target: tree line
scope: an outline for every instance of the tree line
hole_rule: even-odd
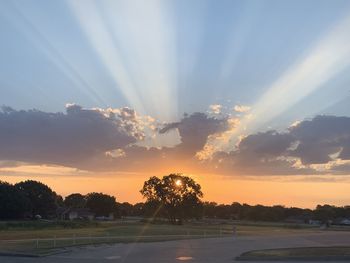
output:
[[[117,212],[117,203],[115,197],[106,194],[93,192],[86,195],[84,195],[77,193],[69,195],[65,198],[59,195],[46,185],[40,182],[31,180],[27,180],[13,185],[6,182],[0,181],[0,219],[27,219],[39,217],[48,219],[57,217],[57,209],[61,207],[70,208],[87,208],[97,216],[107,216],[111,213]]]
[[[350,206],[337,207],[330,205],[319,205],[314,209],[306,209],[294,207],[287,207],[279,205],[271,206],[241,204],[237,202],[230,204],[218,204],[214,202],[202,202],[203,195],[200,185],[191,178],[180,174],[171,174],[161,178],[152,177],[145,181],[140,193],[147,201],[134,204],[117,202],[115,197],[107,194],[93,192],[85,195],[78,193],[74,193],[63,198],[46,185],[40,182],[29,180],[14,184],[0,181],[0,219],[20,219],[40,217],[41,218],[57,218],[56,212],[58,208],[70,208],[75,209],[86,208],[97,216],[107,216],[113,213],[115,218],[126,217],[139,217],[155,219],[168,219],[172,224],[180,223],[185,220],[213,219],[245,220],[254,221],[272,221],[276,222],[285,221],[304,223],[314,220],[325,222],[339,218],[350,218]]]
[[[346,218],[350,219],[350,206],[339,207],[330,205],[317,205],[315,209],[306,209],[294,207],[287,207],[279,205],[272,206],[241,204],[237,202],[230,204],[218,204],[214,202],[202,202],[200,207],[193,211],[191,211],[192,214],[197,212],[197,216],[189,218],[196,219],[214,219],[237,220],[256,221],[277,222],[304,223],[308,223],[312,220],[322,223],[341,218]],[[118,204],[120,216],[127,216],[152,217],[158,206],[152,206],[149,202],[132,204],[126,202]],[[166,218],[164,212],[156,215],[161,218]]]

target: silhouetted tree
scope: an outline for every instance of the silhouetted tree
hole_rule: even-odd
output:
[[[44,217],[48,217],[55,214],[56,206],[60,207],[64,206],[74,208],[82,208],[87,207],[98,216],[107,216],[112,213],[117,216],[138,216],[167,218],[173,223],[187,219],[205,217],[212,218],[246,220],[261,221],[276,221],[303,222],[307,223],[312,218],[326,223],[331,221],[340,222],[344,218],[350,219],[350,206],[337,207],[330,205],[318,205],[314,210],[292,207],[288,208],[278,205],[274,206],[254,205],[242,204],[235,202],[230,205],[224,204],[218,204],[214,202],[206,202],[202,203],[200,199],[203,195],[200,185],[192,179],[181,174],[171,174],[162,178],[152,177],[144,183],[141,193],[148,200],[144,203],[138,203],[134,205],[126,202],[122,203],[116,203],[115,197],[100,193],[91,193],[86,196],[76,193],[67,196],[64,201],[62,197],[54,192],[46,185],[42,183],[30,180],[19,183],[15,185],[0,181],[0,219],[20,219],[26,217],[34,216],[38,214]]]
[[[209,218],[213,218],[217,217],[217,205],[219,205],[215,202],[204,202],[203,205],[203,214],[204,216]]]
[[[15,184],[15,187],[19,190],[29,199],[31,206],[31,212],[32,216],[39,215],[43,217],[47,217],[54,214],[57,207],[56,202],[56,194],[46,185],[42,183],[36,181],[29,180]]]
[[[334,219],[336,216],[335,210],[334,208],[336,207],[329,205],[317,205],[316,209],[314,211],[314,219],[320,220],[321,221],[325,223],[329,221],[328,220]]]
[[[100,193],[88,193],[86,197],[86,207],[90,209],[93,213],[94,212],[96,216],[109,216],[109,214],[117,212],[116,211],[116,201],[115,197],[106,194]]]
[[[31,205],[28,199],[22,192],[12,185],[8,183],[0,181],[0,219],[16,219],[23,218],[30,210]]]
[[[56,204],[57,207],[63,207],[64,205],[64,200],[62,196],[57,194],[58,193],[54,192],[55,196]]]
[[[143,216],[150,218],[164,217],[168,217],[167,213],[166,215],[166,209],[165,211],[164,207],[160,201],[152,199],[153,200],[147,200],[143,205]]]
[[[144,206],[146,204],[142,203],[135,203],[137,204],[133,205],[133,216],[140,216],[144,215],[145,211]]]
[[[182,203],[180,207],[180,211],[179,212],[181,216],[181,219],[190,219],[194,218],[198,220],[202,217],[203,211],[203,205],[199,198],[194,194],[189,194],[184,196]]]
[[[86,205],[86,200],[85,196],[79,193],[74,193],[67,196],[64,201],[64,205],[67,207],[72,208],[84,208]]]
[[[154,176],[145,182],[143,187],[140,191],[143,196],[147,199],[147,204],[155,204],[155,213],[165,213],[171,223],[175,223],[178,219],[181,223],[182,219],[199,217],[201,214],[201,203],[200,199],[203,195],[200,185],[191,178],[180,174],[172,174],[165,176],[161,179]]]
[[[241,203],[235,202],[231,204],[232,218],[233,219],[240,219],[242,216],[242,205],[240,204]]]
[[[134,206],[131,204],[127,202],[122,202],[124,203],[117,203],[118,212],[118,216],[122,217],[129,216],[133,216],[134,214]]]

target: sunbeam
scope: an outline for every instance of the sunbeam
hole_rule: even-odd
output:
[[[112,29],[112,34],[125,55],[127,66],[147,111],[162,119],[170,121],[177,117],[177,97],[176,48],[174,19],[173,15],[170,11],[171,6],[160,0],[153,0],[151,1],[143,2],[123,1],[119,3],[115,1],[104,2],[103,7],[104,12]],[[115,16],[114,11],[119,9],[121,13],[119,16]]]
[[[229,79],[230,74],[234,71],[237,66],[237,59],[241,53],[246,43],[248,37],[252,30],[253,26],[256,26],[256,21],[260,12],[261,12],[262,2],[258,3],[249,2],[245,2],[241,9],[239,14],[239,18],[237,22],[233,24],[231,29],[229,33],[230,37],[227,46],[226,56],[222,63],[219,73],[219,80],[224,81]]]
[[[230,138],[232,142],[237,142],[242,134],[248,134],[259,129],[268,129],[263,126],[273,119],[285,112],[308,95],[320,87],[343,70],[350,65],[350,36],[348,33],[350,29],[350,16],[348,16],[340,22],[324,37],[314,47],[310,53],[300,59],[293,65],[278,79],[272,84],[258,101],[252,106],[252,110],[241,118],[239,124],[235,129]],[[215,143],[217,148],[226,150],[231,147],[227,145],[228,139],[211,143]]]
[[[288,110],[350,65],[350,36],[348,33],[350,29],[350,16],[346,16],[345,19],[341,20],[334,28],[314,46],[308,54],[298,60],[278,79],[270,86],[259,100],[252,106],[252,110],[247,114],[243,115],[240,120],[236,122],[237,126],[224,136],[216,136],[207,142],[203,150],[198,153],[197,157],[200,159],[206,159],[211,157],[214,152],[219,150],[228,151],[232,149],[233,144],[238,142],[242,136],[256,131],[260,129],[265,130],[269,127],[264,127],[267,123]]]
[[[307,55],[300,59],[293,65],[278,79],[271,85],[263,95],[252,107],[252,116],[243,119],[238,129],[240,133],[243,129],[254,130],[260,127],[287,110],[312,92],[319,88],[329,80],[350,65],[350,36],[348,33],[350,29],[350,16],[348,16],[340,22],[323,38],[319,42]]]
[[[106,27],[104,22],[98,11],[95,1],[84,1],[83,5],[76,1],[69,1],[67,2],[79,22],[80,26],[85,32],[91,44],[99,55],[105,66],[124,95],[131,105],[140,112],[144,114],[145,112],[143,104],[135,90],[134,86],[130,77],[125,68],[121,55],[116,47],[112,38]]]
[[[8,7],[17,15],[15,20],[13,17],[7,17],[11,22],[21,33],[25,35],[30,42],[40,50],[51,63],[55,66],[69,79],[74,83],[74,87],[79,89],[80,91],[91,99],[91,101],[100,105],[106,105],[104,100],[97,92],[84,78],[79,71],[71,62],[68,58],[64,56],[46,36],[34,22],[21,9],[21,5],[17,4],[16,2],[12,2]]]
[[[107,1],[99,3],[94,1],[84,1],[84,6],[78,1],[69,1],[68,3],[95,50],[99,55],[105,66],[132,107],[142,113],[151,114],[163,120],[173,120],[177,115],[177,100],[175,55],[175,42],[171,16],[163,16],[166,11],[163,1],[135,2],[123,2]]]
[[[285,206],[311,207],[319,204],[340,205],[345,209],[350,203],[348,191],[350,170],[350,0],[311,0],[305,1],[243,0],[12,0],[0,3],[0,220],[46,219],[35,221],[81,219],[112,220],[114,216],[121,219],[111,232],[119,235],[132,234],[126,241],[148,241],[148,233],[180,234],[179,238],[197,237],[195,228],[202,227],[220,219],[253,220],[261,212],[263,221],[278,220],[285,221],[303,210],[289,212]],[[23,186],[30,188],[38,184],[52,192],[45,200],[52,209],[37,211]],[[104,259],[131,260],[135,252],[131,244],[129,251],[108,256]],[[172,227],[171,233],[166,231],[165,217],[173,224],[186,223]],[[170,261],[189,256],[182,252]],[[93,204],[95,200],[105,200],[107,204]],[[270,214],[264,205],[274,205]],[[348,221],[350,226],[350,209],[347,209]],[[314,219],[310,209],[306,214]],[[146,217],[151,219],[140,226]],[[154,256],[163,259],[163,253]],[[102,239],[113,241],[111,236]],[[1,211],[6,206],[7,215]],[[129,224],[133,231],[126,230]]]

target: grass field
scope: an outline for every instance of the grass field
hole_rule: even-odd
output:
[[[228,224],[223,223],[214,225],[206,224],[186,224],[182,225],[152,224],[143,223],[135,221],[131,222],[114,221],[112,222],[53,222],[27,221],[22,222],[0,222],[0,251],[8,251],[39,254],[50,252],[59,248],[82,245],[107,243],[126,242],[143,242],[193,238],[217,237],[222,236],[233,236],[233,223]],[[304,226],[267,223],[243,222],[235,222],[236,230],[236,235],[274,235],[300,233],[300,231],[319,231],[316,229]]]

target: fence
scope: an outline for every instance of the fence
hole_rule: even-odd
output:
[[[130,242],[156,241],[160,241],[195,238],[205,238],[225,236],[232,236],[234,232],[221,229],[215,233],[211,231],[202,231],[202,233],[192,233],[187,230],[185,234],[151,235],[111,235],[107,234],[102,236],[84,235],[86,236],[78,236],[74,234],[70,236],[60,237],[54,236],[51,238],[34,238],[28,239],[6,240],[0,240],[0,251],[19,251],[24,252],[29,251],[53,249],[73,246],[86,245],[90,245],[107,243]]]

